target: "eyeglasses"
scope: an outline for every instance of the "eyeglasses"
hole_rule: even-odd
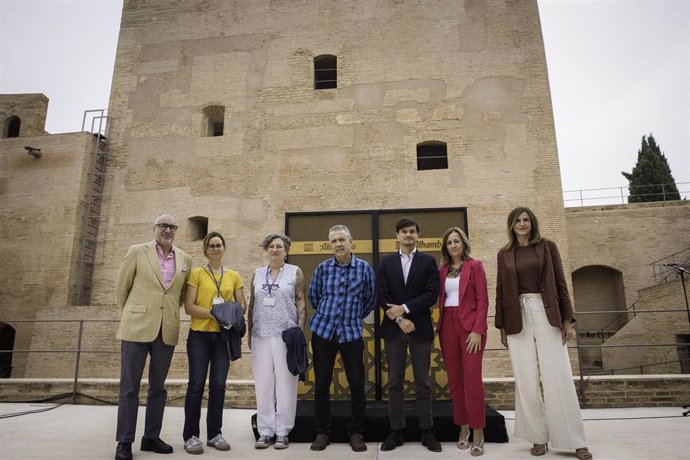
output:
[[[210,244],[206,247],[211,250],[221,249],[225,246],[222,244]]]
[[[168,224],[162,223],[164,224],[155,224],[155,226],[164,231],[167,230],[175,231],[178,229],[178,225]]]

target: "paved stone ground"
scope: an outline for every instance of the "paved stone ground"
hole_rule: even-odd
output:
[[[63,405],[51,410],[12,417],[7,415],[50,408],[51,404],[18,404],[0,403],[0,459],[105,459],[114,457],[115,445],[114,439],[116,406]],[[583,414],[588,442],[595,459],[648,459],[661,460],[690,459],[690,417],[682,417],[682,408],[627,408],[623,409],[584,409]],[[226,409],[224,415],[224,433],[232,445],[232,451],[220,452],[206,447],[202,459],[247,459],[260,457],[264,459],[376,459],[471,458],[467,451],[460,451],[451,443],[443,443],[443,453],[430,453],[418,443],[408,443],[390,452],[380,452],[378,443],[368,443],[368,452],[353,453],[346,444],[333,444],[323,452],[311,452],[307,443],[293,443],[287,450],[281,451],[270,448],[259,452],[253,448],[254,440],[250,425],[250,416],[255,411],[243,409]],[[176,449],[172,455],[159,455],[134,449],[134,459],[174,460],[195,458],[184,452],[181,434],[185,411],[180,407],[167,407],[162,437]],[[484,458],[495,460],[506,459],[529,459],[529,443],[512,438],[508,444],[487,444]],[[571,452],[549,450],[543,460],[576,458]],[[509,435],[513,434],[513,411],[500,411],[505,416]],[[139,421],[143,422],[144,409],[140,408]],[[144,428],[140,422],[138,437]]]

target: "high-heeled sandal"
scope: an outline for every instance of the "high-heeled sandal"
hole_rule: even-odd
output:
[[[466,450],[470,448],[469,437],[470,439],[470,433],[468,432],[467,436],[464,439],[460,433],[460,437],[456,444],[457,448],[461,450]]]
[[[482,456],[484,453],[484,440],[482,440],[482,442],[478,444],[473,444],[471,448],[470,454],[475,457],[478,456]]]
[[[548,450],[548,444],[534,444],[532,448],[530,450],[531,455],[534,456],[543,456]]]
[[[580,460],[591,460],[593,457],[591,453],[589,451],[587,447],[582,447],[584,448],[579,448],[575,451],[577,459]]]

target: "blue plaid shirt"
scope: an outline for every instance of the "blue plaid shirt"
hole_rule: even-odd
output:
[[[309,300],[316,311],[310,320],[310,328],[313,333],[326,340],[331,340],[335,332],[340,343],[356,340],[362,337],[362,321],[374,308],[376,300],[376,286],[374,272],[366,261],[356,258],[353,254],[349,263],[344,266],[339,265],[334,256],[323,262],[316,268],[309,287]]]

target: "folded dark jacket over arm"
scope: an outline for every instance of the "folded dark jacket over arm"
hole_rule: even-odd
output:
[[[211,314],[218,322],[221,326],[221,332],[225,338],[228,349],[230,360],[233,361],[241,357],[241,338],[246,334],[246,327],[243,310],[239,303],[231,302],[233,303],[223,303],[214,305],[211,310]]]
[[[306,339],[302,330],[298,327],[293,327],[282,331],[282,338],[286,345],[287,349],[286,358],[289,371],[294,375],[300,375],[300,380],[305,381],[305,374],[307,367],[307,350]]]

